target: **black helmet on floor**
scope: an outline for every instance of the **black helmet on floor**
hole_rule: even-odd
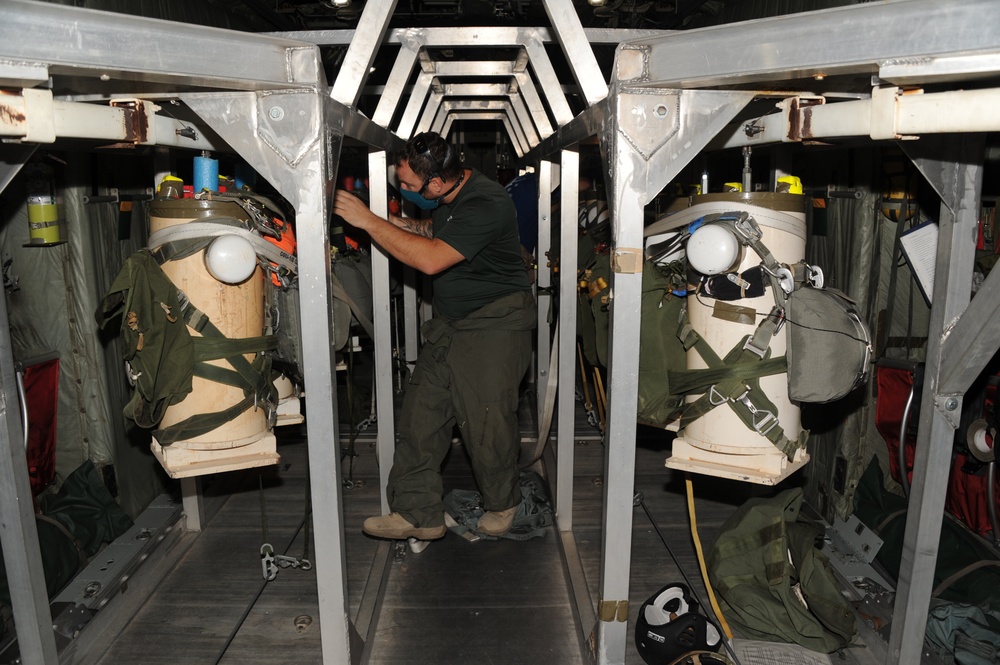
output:
[[[635,642],[638,652],[647,665],[668,665],[687,653],[697,651],[716,651],[721,644],[721,635],[716,627],[704,616],[698,613],[698,606],[685,584],[675,583],[666,586],[648,599],[640,608],[635,630]]]

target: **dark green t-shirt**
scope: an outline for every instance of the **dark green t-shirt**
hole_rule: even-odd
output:
[[[465,184],[451,204],[443,204],[432,212],[433,236],[445,242],[464,256],[464,260],[433,277],[433,286],[435,315],[451,319],[463,318],[483,306],[513,292],[530,289],[529,278],[521,257],[515,208],[505,189],[473,168]]]

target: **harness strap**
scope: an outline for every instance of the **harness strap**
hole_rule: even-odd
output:
[[[210,217],[198,221],[179,224],[162,229],[151,234],[148,241],[148,247],[157,249],[152,252],[159,263],[178,258],[194,253],[197,249],[190,249],[191,245],[180,241],[205,241],[203,247],[216,237],[231,234],[239,236],[249,241],[258,255],[266,260],[292,273],[297,273],[297,258],[244,227],[238,220],[226,217]]]
[[[211,413],[197,414],[166,428],[155,430],[153,434],[160,445],[167,445],[183,439],[189,439],[212,431],[224,423],[232,420],[255,404],[256,395],[250,393],[240,402],[222,411]]]
[[[724,359],[719,357],[711,347],[691,326],[686,315],[678,335],[687,348],[694,347],[711,370],[732,370],[732,376],[720,380],[709,388],[701,397],[683,408],[680,424],[683,428],[725,402],[747,427],[764,437],[791,459],[795,452],[805,446],[807,434],[803,431],[795,441],[786,437],[778,419],[777,409],[759,387],[759,371],[763,370],[773,374],[776,364],[767,355],[769,351],[765,343],[763,355],[758,354],[761,339],[765,339],[772,335],[780,323],[770,314],[761,322],[753,335],[748,335],[730,351]]]
[[[252,406],[261,406],[273,415],[276,402],[276,393],[271,377],[271,355],[263,352],[277,347],[277,337],[273,335],[231,340],[226,338],[204,313],[194,306],[183,292],[178,290],[180,313],[189,327],[201,333],[203,337],[193,339],[195,350],[194,376],[242,389],[245,393],[244,399],[226,409],[213,413],[197,414],[171,426],[153,432],[161,446],[180,440],[192,438],[211,431],[232,420]],[[233,370],[211,365],[206,361],[224,358]],[[242,356],[246,353],[258,354],[252,363]]]
[[[194,337],[196,358],[200,355],[212,356],[218,353],[224,354],[218,359],[224,358],[244,380],[244,387],[263,397],[273,390],[269,374],[265,376],[243,357],[243,353],[259,353],[276,348],[277,340],[276,336],[264,336],[239,340],[230,340],[210,321],[209,317],[195,307],[183,293],[178,291],[182,315],[186,322],[207,338],[215,338],[205,345],[207,354],[199,354],[198,347],[203,345]],[[198,327],[193,326],[192,322],[196,323]]]
[[[263,209],[270,211],[284,223],[285,217],[282,211],[272,200],[265,196],[244,190],[233,192],[220,192],[208,190],[204,190],[194,195],[195,200],[218,200],[234,202],[250,215],[255,218],[260,218],[269,222],[269,218],[263,214]],[[257,208],[249,203],[256,202],[262,208]]]

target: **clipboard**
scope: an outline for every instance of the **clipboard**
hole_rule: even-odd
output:
[[[938,239],[938,225],[931,221],[916,226],[903,233],[900,238],[901,251],[909,266],[911,271],[926,302],[930,307],[934,289],[935,268]]]

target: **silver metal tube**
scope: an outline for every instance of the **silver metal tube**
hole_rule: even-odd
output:
[[[1000,523],[997,516],[996,501],[996,461],[994,460],[988,464],[987,475],[987,505],[993,538],[994,547],[1000,548]]]
[[[24,383],[24,373],[22,369],[17,369],[15,373],[18,399],[21,411],[23,431],[23,441],[25,452],[28,448],[29,436],[29,417],[26,391]]]
[[[900,471],[900,480],[905,498],[909,496],[909,489],[908,466],[906,451],[906,444],[907,434],[911,410],[915,395],[915,384],[911,383],[909,394],[905,405],[901,420],[899,439],[898,456],[898,463]]]

